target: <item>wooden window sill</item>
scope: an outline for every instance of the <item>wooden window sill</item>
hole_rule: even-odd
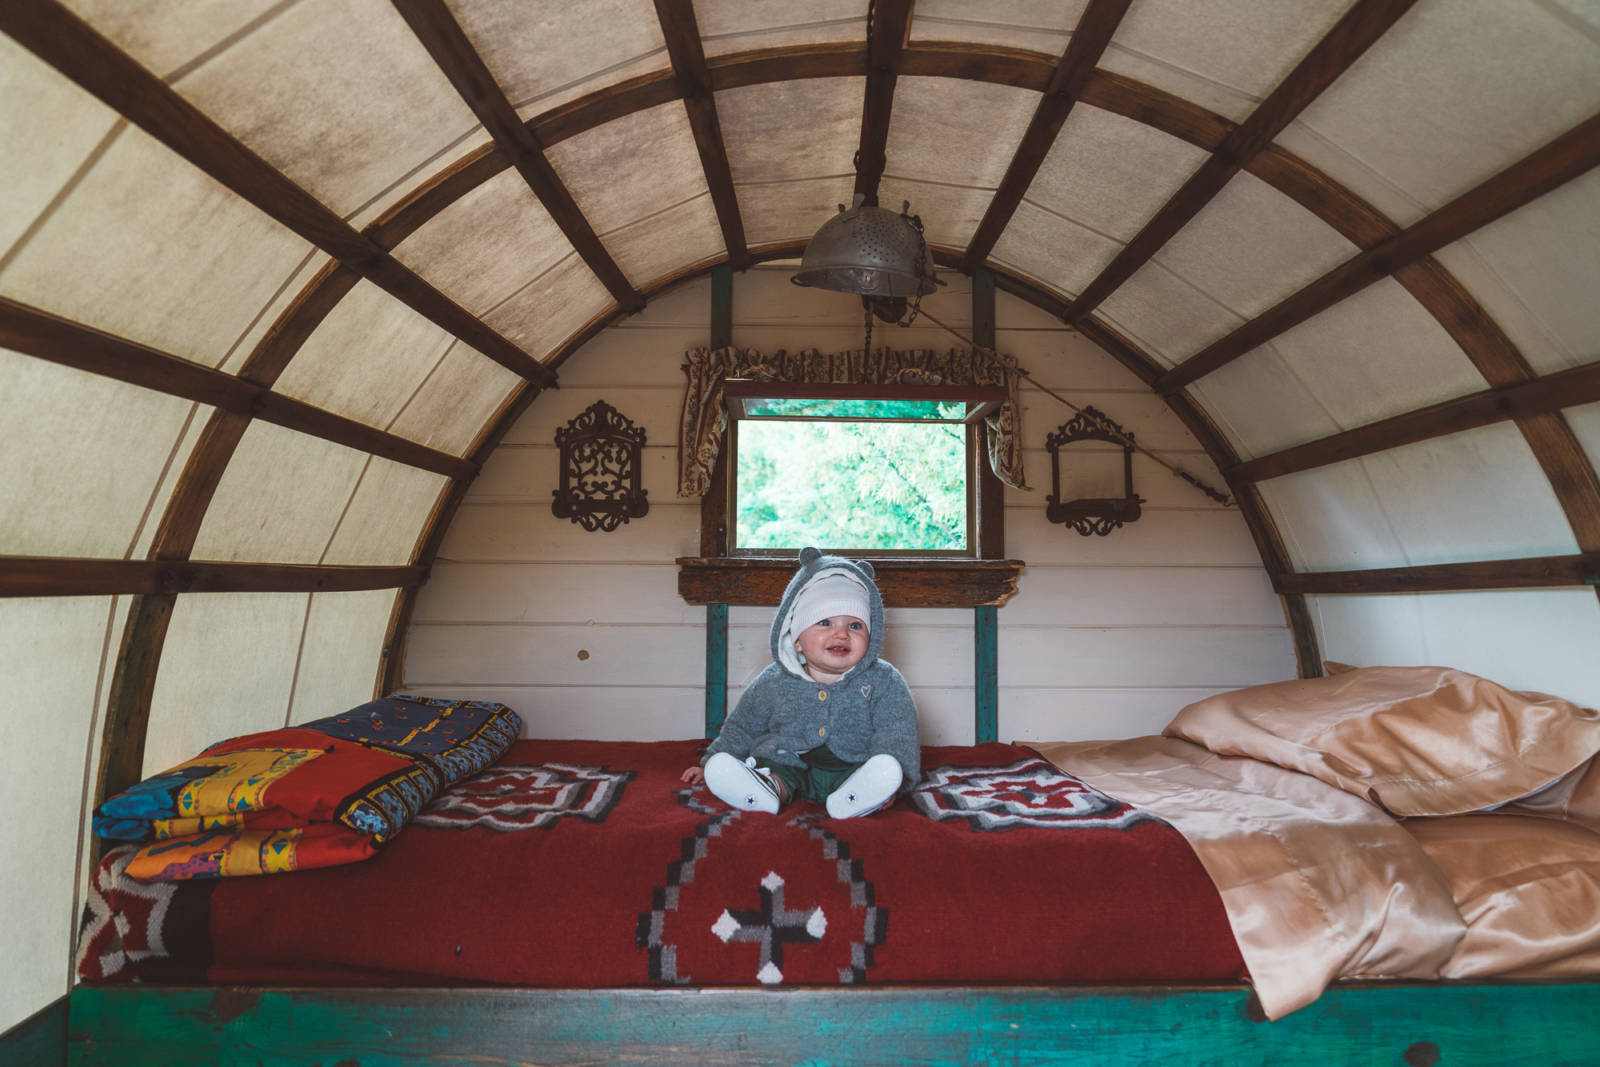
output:
[[[928,559],[924,558],[875,558],[870,560],[886,606],[960,608],[1004,605],[1017,591],[1017,581],[1024,562],[1019,560]],[[761,557],[678,557],[680,595],[690,604],[724,604],[776,607],[797,567],[795,560]]]

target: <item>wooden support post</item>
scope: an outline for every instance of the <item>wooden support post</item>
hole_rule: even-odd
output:
[[[712,739],[719,733],[727,713],[728,603],[707,604],[705,711],[705,736]],[[730,547],[727,531],[726,492],[727,463],[719,457],[702,509],[702,553],[725,557]],[[732,307],[733,269],[730,262],[715,267],[711,274],[710,345],[714,350],[732,345]]]
[[[974,743],[981,744],[998,740],[998,696],[997,687],[998,659],[997,608],[993,606],[981,606],[974,609],[975,619],[975,665],[974,682],[975,698]]]
[[[998,696],[997,677],[998,643],[997,606],[987,605],[974,608],[975,669],[974,676],[974,743],[994,741],[998,736]],[[973,535],[980,558],[1004,558],[1004,531],[1003,486],[989,464],[986,426],[977,425],[970,428],[974,454],[971,470],[977,484]],[[981,268],[972,273],[972,337],[979,345],[996,349],[996,280],[993,270]]]

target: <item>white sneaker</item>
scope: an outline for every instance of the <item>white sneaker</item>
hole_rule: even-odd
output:
[[[832,818],[850,818],[869,814],[884,806],[893,797],[903,780],[903,772],[897,760],[886,754],[876,754],[866,761],[827,798],[826,809]]]
[[[704,767],[705,783],[712,793],[731,807],[744,811],[755,811],[776,814],[780,806],[779,795],[767,772],[756,769],[753,756],[741,761],[724,751],[712,755]]]

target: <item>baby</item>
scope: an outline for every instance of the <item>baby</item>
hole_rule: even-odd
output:
[[[805,797],[824,804],[830,817],[846,818],[870,814],[891,802],[898,791],[912,788],[921,773],[917,713],[910,691],[898,670],[877,656],[882,643],[883,607],[872,566],[805,549],[800,552],[800,568],[785,590],[769,635],[773,661],[747,688],[699,766],[687,768],[681,779],[694,785],[703,780],[712,793],[735,809],[775,813],[792,798]]]

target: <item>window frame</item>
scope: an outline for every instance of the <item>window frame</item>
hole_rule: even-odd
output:
[[[880,422],[961,425],[965,427],[966,524],[967,548],[955,550],[923,549],[868,549],[845,545],[815,545],[824,552],[873,559],[979,559],[980,555],[979,474],[988,464],[979,461],[984,452],[980,447],[985,438],[984,420],[1006,400],[1005,390],[998,386],[899,385],[860,385],[849,383],[799,383],[730,379],[724,382],[723,393],[727,424],[722,447],[728,475],[723,481],[724,513],[727,517],[727,555],[749,558],[792,558],[802,545],[779,548],[757,548],[737,546],[737,484],[739,424],[748,421]],[[749,413],[756,401],[773,399],[860,400],[893,400],[965,403],[969,408],[962,418],[940,419],[807,416],[774,417]]]

